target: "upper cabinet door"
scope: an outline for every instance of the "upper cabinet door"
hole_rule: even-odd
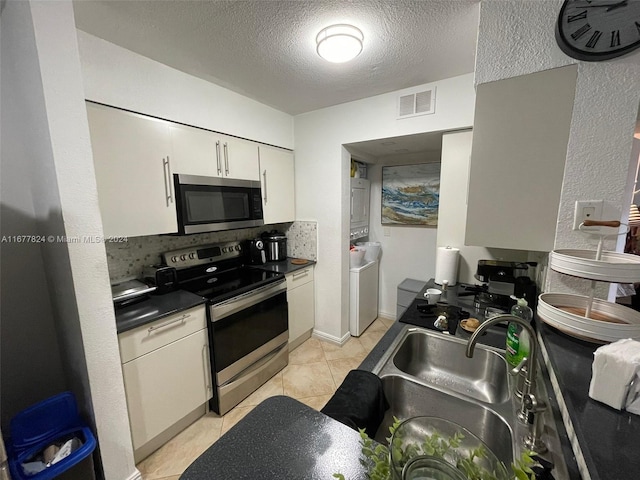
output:
[[[291,222],[295,221],[294,157],[293,152],[265,146],[259,146],[260,170],[264,220],[265,224]]]
[[[549,251],[553,249],[575,91],[577,66],[570,66],[479,85],[477,91],[469,181],[465,244],[479,246],[534,251]]]
[[[194,175],[200,175],[212,177],[219,177],[223,175],[223,168],[221,154],[221,147],[220,136],[212,132],[192,127],[176,124],[171,124],[170,128],[172,145],[172,161],[174,173]]]
[[[137,236],[177,232],[177,220],[172,178],[169,126],[167,122],[108,107],[87,103],[87,108],[100,208],[105,236]]]
[[[224,177],[258,181],[260,176],[259,169],[259,161],[258,144],[233,137],[222,135],[220,138],[222,144],[220,150],[223,173]]]

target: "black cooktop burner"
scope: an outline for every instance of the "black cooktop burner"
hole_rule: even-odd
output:
[[[180,288],[201,296],[206,298],[212,303],[218,303],[223,301],[284,278],[284,274],[280,273],[272,272],[246,266],[243,266],[213,273],[179,282]]]

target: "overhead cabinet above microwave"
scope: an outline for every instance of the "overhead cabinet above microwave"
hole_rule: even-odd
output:
[[[170,129],[173,154],[173,165],[175,173],[213,177],[219,177],[258,181],[260,176],[259,169],[258,145],[252,142],[192,127],[176,124],[171,124]]]

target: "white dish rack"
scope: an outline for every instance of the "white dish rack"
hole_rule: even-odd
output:
[[[544,293],[539,296],[537,313],[542,321],[573,337],[596,343],[607,343],[626,338],[640,339],[640,312],[616,303],[594,298],[596,282],[623,283],[640,282],[640,257],[635,255],[602,251],[604,238],[611,234],[600,234],[597,251],[583,250],[553,250],[550,255],[550,268],[560,273],[592,280],[590,296],[554,293]],[[619,227],[622,223],[615,221],[600,222],[586,221],[580,226],[596,226]]]

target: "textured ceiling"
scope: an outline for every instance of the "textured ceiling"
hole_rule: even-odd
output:
[[[74,5],[77,27],[81,30],[180,70],[225,87],[290,114],[297,114],[367,97],[473,72],[479,12],[479,0],[333,0],[299,1],[265,0],[261,1],[125,0],[75,0]],[[315,36],[323,27],[335,23],[353,23],[365,34],[364,51],[354,61],[344,64],[330,64],[316,54]]]

